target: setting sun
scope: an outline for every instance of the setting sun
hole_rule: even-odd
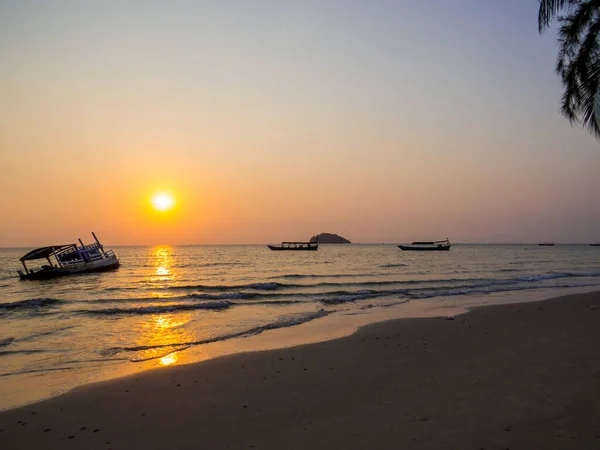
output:
[[[152,197],[151,202],[155,210],[161,211],[165,211],[170,210],[174,206],[175,202],[174,198],[170,194],[162,193],[158,193]]]

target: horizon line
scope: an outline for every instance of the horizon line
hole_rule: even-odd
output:
[[[150,244],[101,244],[105,247],[153,247],[162,246],[181,247],[204,246],[266,246],[273,243],[215,243],[211,244],[207,243],[181,244],[156,243]],[[452,245],[531,245],[540,246],[544,241],[542,242],[451,242]],[[337,246],[358,245],[397,245],[409,242],[395,241],[393,242],[361,242],[341,243],[319,243],[319,245],[333,245]],[[553,242],[554,245],[589,245],[597,243],[599,241],[585,242]],[[36,248],[42,248],[37,246],[25,245],[18,245],[16,246],[1,246],[0,250]]]

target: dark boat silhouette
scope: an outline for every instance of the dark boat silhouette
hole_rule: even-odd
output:
[[[105,250],[92,231],[95,242],[91,244],[85,245],[79,238],[80,246],[74,244],[56,245],[38,248],[29,252],[20,259],[25,271],[17,270],[21,279],[46,279],[80,273],[95,272],[111,270],[118,268],[120,264],[116,256],[112,250]],[[29,269],[26,264],[26,261],[40,260],[44,259],[48,262],[37,269]]]
[[[318,249],[318,242],[281,242],[280,246],[274,245],[268,245],[268,248],[274,251],[313,251]]]
[[[404,251],[447,251],[451,249],[451,245],[448,239],[444,240],[438,241],[415,241],[408,245],[398,245],[398,247]]]

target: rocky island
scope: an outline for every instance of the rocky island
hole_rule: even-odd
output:
[[[326,233],[322,233],[317,235],[310,238],[310,242],[317,242],[320,244],[350,244],[350,241],[336,234]]]

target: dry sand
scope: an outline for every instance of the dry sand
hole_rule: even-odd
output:
[[[0,413],[0,449],[458,449],[600,449],[600,292],[559,298],[537,303],[485,307],[450,320],[440,318],[395,320],[362,328],[351,336],[327,342],[279,350],[235,355],[197,364],[150,371],[127,378],[85,386],[50,400]]]

